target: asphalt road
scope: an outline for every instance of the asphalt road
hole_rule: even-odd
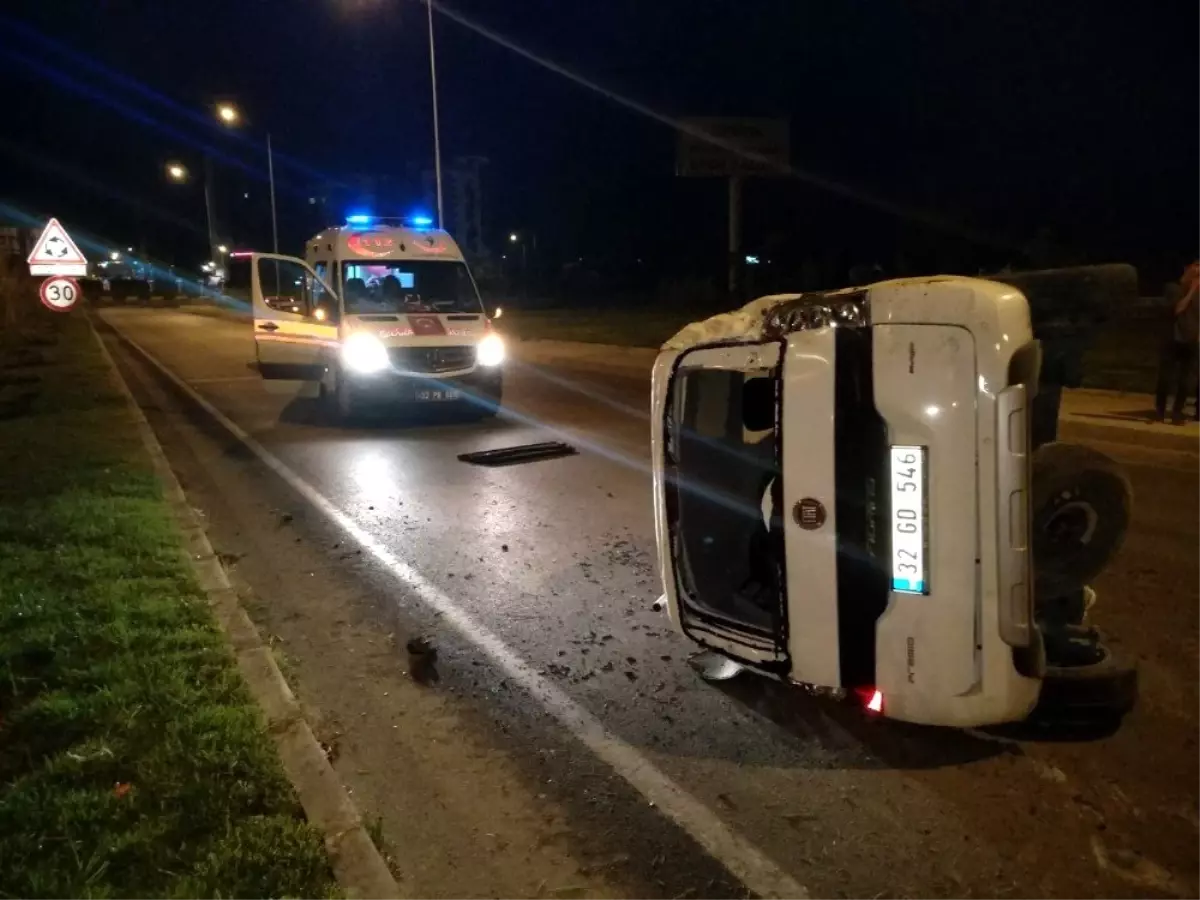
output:
[[[467,422],[434,413],[419,421],[382,420],[348,430],[328,425],[309,400],[269,394],[247,365],[253,354],[247,325],[167,311],[108,310],[102,316],[160,360],[294,474],[290,485],[124,351],[118,358],[262,629],[275,637],[284,667],[362,809],[379,820],[405,890],[424,896],[719,896],[804,889],[814,896],[1197,896],[1197,868],[1197,492],[1196,459],[1177,453],[1106,444],[1128,466],[1137,496],[1135,528],[1115,565],[1100,579],[1095,622],[1141,665],[1142,702],[1115,735],[958,732],[866,720],[850,709],[745,675],[721,690],[698,680],[684,662],[691,649],[650,606],[657,594],[647,458],[646,383],[517,364],[505,384],[510,412],[495,421]],[[565,435],[582,451],[576,456],[495,470],[459,463],[456,454]],[[429,633],[439,645],[439,683],[420,687],[407,677],[406,638]]]

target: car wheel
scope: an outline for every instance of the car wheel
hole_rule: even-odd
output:
[[[349,379],[344,378],[339,370],[333,370],[333,386],[326,380],[322,380],[320,388],[321,396],[325,406],[332,416],[334,420],[340,423],[347,423],[352,420],[357,410],[357,404],[353,387]]]
[[[503,379],[498,379],[494,385],[481,392],[482,399],[485,401],[485,405],[481,407],[482,416],[487,417],[495,416],[500,410],[503,404]]]
[[[1120,548],[1130,524],[1133,497],[1130,483],[1119,465],[1101,452],[1079,445],[1056,442],[1041,446],[1032,456],[1032,540],[1036,597],[1057,597],[1081,590],[1099,574]]]
[[[502,405],[503,386],[502,381],[498,381],[494,386],[485,387],[472,391],[469,397],[459,401],[466,416],[473,419],[484,419],[493,417],[499,412]]]
[[[1136,667],[1119,659],[1092,628],[1068,627],[1046,631],[1046,666],[1041,693],[1033,717],[1062,722],[1079,722],[1104,723],[1117,722],[1134,707],[1138,693],[1138,675]]]

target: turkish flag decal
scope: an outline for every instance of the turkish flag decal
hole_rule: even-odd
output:
[[[415,336],[441,336],[447,333],[444,325],[438,315],[419,314],[421,315],[408,315],[407,320]]]

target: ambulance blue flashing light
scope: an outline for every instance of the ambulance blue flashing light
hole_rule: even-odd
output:
[[[372,223],[373,217],[367,214],[356,213],[347,215],[345,220],[347,225],[369,225]]]
[[[432,217],[424,215],[415,215],[411,217],[410,221],[413,226],[419,228],[427,228],[432,226],[434,221]]]

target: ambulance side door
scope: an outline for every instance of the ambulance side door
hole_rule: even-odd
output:
[[[338,308],[335,294],[307,263],[295,257],[255,253],[248,256],[251,300],[254,318],[253,329],[259,373],[266,380],[319,381],[337,351],[338,343],[337,317],[328,313]]]

